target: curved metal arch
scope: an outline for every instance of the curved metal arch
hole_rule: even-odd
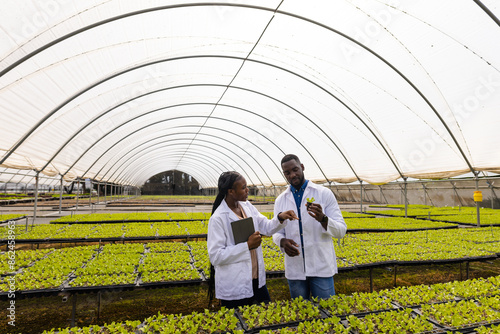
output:
[[[92,124],[96,122],[102,117],[116,109],[130,102],[143,97],[160,92],[169,90],[173,89],[195,87],[205,86],[214,87],[226,87],[226,85],[216,84],[191,84],[187,85],[183,85],[168,87],[148,92],[126,100],[121,102],[98,115],[90,120],[76,131],[63,145],[61,145],[54,155],[48,160],[46,164],[42,167],[40,171],[43,171],[53,160],[72,140],[78,136],[81,132]],[[236,87],[232,86],[231,88],[239,89],[256,93],[267,97],[267,95],[262,93],[244,88]],[[272,98],[286,106],[287,104],[277,99]]]
[[[215,172],[215,175],[220,175],[225,169],[218,166],[214,163],[215,160],[211,161],[208,161],[197,157],[193,156],[191,156],[189,160],[186,160],[190,162],[190,163],[194,161],[194,163],[201,163],[205,164],[209,162],[209,163],[208,167]],[[216,180],[216,177],[213,177],[214,174],[208,173],[206,173],[206,178],[212,180]],[[162,155],[161,158],[165,159],[169,159],[169,158],[178,154],[179,153],[172,155],[170,154],[166,155]],[[196,174],[203,175],[201,174],[196,171],[200,169],[193,170],[195,175]],[[209,156],[200,154],[198,154],[205,158]],[[189,175],[193,175],[194,176],[192,173],[188,173]]]
[[[74,99],[95,87],[122,74],[144,67],[167,61],[201,58],[222,58],[244,60],[276,68],[283,71],[298,77],[310,83],[326,93],[340,103],[356,117],[372,135],[377,141],[386,154],[396,170],[397,170],[401,177],[404,177],[384,145],[379,138],[360,116],[338,97],[330,92],[325,88],[311,80],[297,73],[277,65],[272,64],[262,61],[233,56],[229,56],[221,55],[217,56],[211,55],[197,55],[195,56],[189,56],[177,57],[149,62],[149,63],[139,65],[126,69],[100,80],[77,93],[65,101],[53,110],[40,121],[19,141],[15,144],[13,149],[9,150],[0,162],[0,164],[4,162],[38,127],[59,110]],[[302,145],[311,158],[315,163],[327,181],[329,181],[322,169],[312,154]]]
[[[497,18],[493,12],[479,0],[472,0],[493,20],[500,28],[500,22],[499,18]]]
[[[149,12],[183,7],[212,6],[221,6],[240,7],[268,11],[292,17],[313,24],[337,34],[366,50],[387,65],[410,85],[434,112],[443,125],[454,142],[470,170],[474,173],[475,171],[457,140],[440,114],[425,96],[408,78],[386,59],[365,45],[351,37],[335,29],[316,21],[296,14],[279,10],[279,9],[241,4],[219,3],[205,3],[203,4],[185,4],[150,8],[124,14],[95,23],[77,30],[59,38],[28,54],[5,69],[0,72],[0,77],[23,62],[46,49],[64,40],[80,33],[98,26],[124,18]],[[33,128],[21,141],[15,144],[13,149],[9,150],[4,158],[0,162],[2,164],[33,131]],[[386,153],[401,177],[405,178],[383,145],[382,147]],[[368,126],[367,128],[375,137],[380,145],[380,140]],[[323,90],[332,96],[345,106],[345,104],[330,93],[325,89]],[[39,123],[34,127],[36,129],[41,123]],[[249,59],[244,59],[247,61],[256,61]],[[48,118],[49,116],[42,120],[42,123]],[[367,125],[360,119],[366,127]],[[290,73],[294,73],[288,70]]]
[[[194,168],[188,164],[181,166],[182,168],[178,169],[178,170],[193,176],[199,183],[202,188],[206,188],[213,187],[214,181],[211,179],[213,178],[205,179],[199,175],[187,172],[191,169]],[[144,184],[148,180],[142,178],[138,176],[130,176],[128,180],[135,185],[140,186]],[[161,172],[161,171],[153,169],[148,169],[147,167],[143,167],[141,170],[139,175],[154,175]],[[173,169],[168,169],[171,170]]]
[[[193,168],[198,165],[193,163],[191,171],[189,172],[183,171],[194,177],[201,182],[205,184],[212,184],[213,182],[217,183],[217,179],[213,175],[212,173],[206,173],[206,170],[201,170],[198,168]],[[163,167],[158,168],[154,167],[155,172],[152,174],[148,172],[149,178],[153,175],[155,175],[160,172],[165,171]],[[129,180],[135,180],[144,178],[140,174],[136,178],[132,175],[128,178],[123,178]],[[218,174],[217,169],[212,166],[208,167],[213,170]],[[144,183],[148,178],[147,176],[140,182]],[[170,168],[166,170],[174,170],[174,168]],[[192,164],[190,159],[187,163]],[[134,184],[139,184],[138,182],[134,181]],[[157,157],[161,158],[165,159],[165,157]],[[140,164],[143,165],[143,163]]]
[[[126,136],[117,141],[104,152],[94,161],[93,165],[99,160],[115,146],[122,141],[143,129],[161,122],[161,121],[154,123],[144,127],[136,130],[130,133]],[[220,119],[228,122],[237,124],[248,129],[257,133],[262,137],[267,139],[282,152],[283,152],[275,143],[269,140],[269,139],[253,129],[241,123],[236,122],[236,121],[224,119]],[[203,118],[205,116],[184,116],[180,118],[192,117],[195,118],[195,117],[199,117]],[[74,166],[72,165],[66,172],[64,175]],[[180,117],[175,117],[177,118],[171,118],[173,119],[177,119]],[[221,129],[215,128],[213,128],[219,130]],[[87,170],[85,173],[89,172]],[[162,121],[166,121],[168,120],[164,120]],[[209,127],[207,128],[211,128],[213,127]],[[167,119],[170,120],[172,119]]]
[[[153,110],[130,119],[111,130],[105,134],[96,141],[83,152],[73,163],[62,176],[69,172],[80,159],[93,147],[100,141],[105,137],[120,127],[127,124],[132,121],[136,119],[157,111],[169,108],[181,106],[194,105],[213,105],[216,103],[184,103],[165,107],[156,109]],[[319,169],[323,174],[326,180],[328,180],[326,176],[317,162],[304,145],[293,135],[290,132],[271,120],[258,114],[243,108],[222,104],[218,104],[219,106],[223,106],[240,110],[244,111],[262,118],[278,127],[286,133],[296,141],[305,151],[309,153],[317,165]],[[170,118],[165,120],[161,120],[147,125],[130,133],[129,134],[113,144],[113,147],[124,139],[137,132],[143,129],[156,124],[169,120],[184,118],[206,118],[206,116],[197,116],[189,115],[187,116],[183,116]],[[212,116],[211,118],[220,120],[229,121],[229,120],[217,117]],[[233,123],[241,125],[239,122],[231,121]],[[253,129],[252,129],[252,131],[261,134]],[[254,159],[259,166],[261,165]],[[99,159],[103,156],[101,155],[98,159]],[[271,180],[269,181],[273,184]]]
[[[149,140],[148,142],[144,142],[132,148],[126,149],[128,150],[127,154],[146,144],[148,144],[154,140],[161,138],[177,135],[183,134],[192,135],[196,134],[196,132],[179,132],[175,133],[170,133],[165,135],[159,136]],[[256,147],[265,155],[269,158],[269,159],[275,166],[280,173],[282,173],[281,169],[277,166],[273,159],[268,155],[266,151],[251,141],[244,137],[236,134],[230,131],[225,131],[225,133],[230,133],[236,135],[250,143]],[[225,140],[221,137],[204,133],[199,134],[202,135],[212,137],[223,140]],[[125,157],[123,154],[114,164],[108,168],[112,169],[121,159]],[[81,176],[84,177],[89,170],[94,166],[95,162],[85,171],[85,173]],[[148,146],[148,148],[158,144],[168,142],[168,140],[160,142]],[[107,163],[96,173],[96,175],[100,174],[100,173]],[[215,128],[216,129],[222,131],[221,129]],[[188,127],[186,126],[179,126],[182,127]],[[194,127],[192,124],[190,127]],[[236,144],[230,142],[234,145]]]
[[[203,153],[200,153],[199,151],[195,151],[197,152],[192,154],[192,155],[196,154],[196,155],[204,157],[207,161],[208,162],[212,164],[215,169],[220,169],[222,173],[222,171],[226,170],[226,168],[222,163],[217,160],[213,159],[214,158],[210,156]],[[125,163],[133,157],[140,153],[144,153],[143,151],[139,151],[122,163]],[[168,152],[171,153],[177,153],[177,151],[172,151],[174,152]],[[104,176],[100,179],[102,179],[106,176]]]
[[[127,177],[131,172],[133,176],[134,175],[137,175],[144,174],[140,171],[146,169],[151,166],[151,162],[155,163],[156,161],[160,162],[163,157],[155,157],[157,158],[153,158],[150,160],[141,162],[141,163],[134,168],[134,170],[126,170],[124,175],[118,175],[116,179],[118,183],[119,182],[123,181],[121,180],[127,179]],[[181,166],[189,166],[195,170],[198,165],[189,161],[185,161]],[[185,172],[191,175],[195,175],[196,173],[189,172]],[[217,179],[213,178],[215,184],[217,184]],[[178,169],[176,170],[180,170],[182,169]]]
[[[137,176],[131,175],[127,178],[122,179],[125,181],[127,181],[133,184],[138,185],[144,184],[147,179],[140,178],[140,175],[146,174],[152,176],[150,175],[155,175],[165,170],[155,169],[148,169],[148,165],[141,165],[141,169],[140,173],[134,174]],[[211,176],[204,176],[200,174],[188,172],[186,171],[193,168],[194,164],[190,163],[184,164],[182,169],[178,169],[178,170],[186,173],[192,176],[199,181],[200,185],[204,187],[208,186],[217,181]],[[173,170],[172,168],[167,170]]]
[[[211,147],[203,145],[196,143],[194,143],[190,145],[203,147],[217,152],[225,156],[229,159],[229,156],[223,152]],[[236,160],[231,160],[243,171],[245,171],[245,173],[248,177],[251,184],[255,185],[255,182],[250,178],[250,174],[243,169],[241,166]],[[250,165],[248,165],[252,171],[257,177],[261,183],[262,184],[263,184],[258,175],[253,169]],[[221,145],[216,144],[216,146],[219,146],[231,152],[229,153],[235,153]],[[175,146],[184,145],[184,143],[179,143],[175,144],[171,144],[170,146]],[[118,170],[117,170],[109,177],[111,178]],[[246,161],[240,158],[244,163]],[[125,170],[129,167],[128,165],[126,169],[125,167],[124,170]],[[210,143],[213,144],[215,143]],[[124,165],[120,166],[121,167]]]
[[[98,115],[86,123],[65,142],[39,171],[43,171],[62,150],[76,137],[85,129],[105,115],[122,106],[130,102],[152,94],[173,89],[205,86],[212,87],[226,87],[226,85],[218,84],[191,84],[187,85],[182,85],[163,88],[145,93],[131,98],[121,102]],[[354,168],[345,154],[331,137],[317,124],[304,114],[295,108],[283,101],[267,94],[247,88],[236,86],[231,86],[230,89],[237,89],[257,94],[273,100],[292,110],[303,117],[308,121],[322,133],[323,133],[334,146],[341,155],[357,179],[360,180]],[[281,168],[279,173],[282,173]],[[84,174],[85,174],[89,171],[87,170]]]
[[[216,167],[220,169],[222,173],[225,169],[225,168],[222,163],[221,163],[217,160],[212,157],[202,153],[197,152],[197,155],[203,156],[204,157],[214,165],[214,169]],[[125,160],[122,164],[122,165],[126,164],[129,160],[133,158],[139,154],[148,154],[152,151],[147,151],[143,150],[133,154],[133,155]],[[122,167],[120,165],[113,173],[109,178],[112,178],[115,173]],[[112,167],[100,178],[103,179],[111,169]],[[154,145],[151,146],[147,148],[148,149],[154,146]],[[215,161],[216,162],[218,163],[216,165]]]
[[[147,128],[154,125],[164,122],[178,119],[193,118],[203,118],[206,116],[195,116],[190,115],[186,116],[179,116],[161,120],[147,125],[135,130],[136,131],[131,132],[124,137],[117,141],[102,154],[96,161],[98,160],[113,147],[115,146],[123,140],[138,132]],[[115,130],[122,126],[139,117],[146,115],[147,114],[142,114],[122,124],[110,131],[106,134],[98,139],[95,143],[85,150],[79,157],[62,175],[66,175],[82,157],[101,140]],[[151,112],[158,111],[166,108],[162,108],[155,110]],[[232,121],[230,122],[234,123],[239,124],[238,122]],[[241,160],[245,160],[240,157],[236,154]],[[232,158],[231,161],[235,161]],[[224,118],[223,120],[227,121]],[[254,159],[258,163],[258,162]]]
[[[199,163],[208,164],[206,163],[210,162],[209,168],[217,172],[219,176],[225,169],[220,169],[220,167],[216,166],[216,164],[212,161],[210,161],[199,159],[196,157],[190,156],[189,162],[194,161]],[[178,156],[178,153],[174,154],[176,155],[172,155],[162,156],[162,158],[166,158]],[[199,174],[195,171],[193,175],[193,173],[187,173],[194,176],[194,175]],[[207,183],[207,181],[202,179],[199,180]],[[207,157],[206,155],[201,155],[200,153],[200,156]],[[207,178],[211,178],[211,174],[210,176],[207,176]],[[222,172],[218,172],[218,169],[222,170],[220,171]],[[197,178],[196,175],[195,178]]]
[[[196,139],[197,142],[202,142],[207,143],[221,147],[228,150],[228,151],[233,152],[226,147],[222,145],[211,142],[206,140],[202,140]],[[247,164],[252,171],[257,177],[259,181],[262,185],[263,184],[262,180],[260,178],[253,168],[247,163]],[[193,138],[177,138],[169,141],[169,142],[173,142],[181,140],[190,140]],[[123,164],[119,166],[116,170],[110,177],[110,178],[126,163],[124,162]],[[271,180],[265,171],[266,170],[259,165],[262,169],[268,178]],[[236,164],[240,167],[241,167],[238,163]],[[246,161],[242,159],[242,161],[246,162]],[[250,180],[250,176],[247,174],[249,178]],[[251,182],[254,184],[253,180]],[[194,145],[196,144],[192,144],[190,145]]]

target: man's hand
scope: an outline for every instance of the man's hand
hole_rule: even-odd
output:
[[[282,222],[287,219],[292,220],[299,220],[299,219],[293,210],[289,210],[289,211],[282,212],[278,214],[278,218],[280,222]]]
[[[318,222],[322,222],[322,221],[324,214],[322,208],[320,204],[312,203],[307,203],[306,205],[308,214],[318,221]]]
[[[250,235],[247,241],[248,247],[250,250],[258,247],[262,244],[261,243],[262,238],[259,231],[257,231]]]
[[[298,250],[299,245],[291,239],[282,238],[280,243],[281,247],[285,250],[285,252],[288,256],[292,257],[296,256],[300,254],[299,249]]]

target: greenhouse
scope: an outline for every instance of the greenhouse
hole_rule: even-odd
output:
[[[500,334],[500,188],[500,42],[500,2],[496,0],[415,1],[387,0],[174,1],[64,0],[19,0],[0,3],[0,255],[1,259],[0,296],[4,309],[16,304],[0,326],[0,332],[113,332],[172,332],[171,322],[186,331],[250,333],[295,332],[385,332],[375,324],[408,323],[407,332],[456,331]],[[338,202],[349,231],[341,241],[333,240],[340,274],[336,278],[337,299],[312,304],[290,298],[284,275],[284,254],[270,239],[263,239],[262,247],[273,305],[230,312],[217,305],[201,306],[210,272],[207,250],[207,229],[220,175],[226,171],[237,171],[247,180],[250,201],[266,216],[272,219],[275,199],[289,187],[280,160],[287,154],[299,156],[307,179],[332,191]],[[119,297],[135,305],[150,305],[136,312],[117,301]],[[174,308],[163,309],[155,291]],[[270,321],[264,324],[254,314],[266,314]],[[446,320],[447,308],[458,312]],[[483,320],[463,315],[484,314]],[[184,306],[191,297],[198,302]],[[158,193],[151,185],[158,181]]]

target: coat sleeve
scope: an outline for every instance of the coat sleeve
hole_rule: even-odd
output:
[[[344,220],[339,207],[336,199],[333,193],[327,189],[323,193],[324,201],[325,205],[324,212],[328,218],[328,222],[327,229],[323,232],[329,234],[333,237],[339,239],[345,236],[347,230],[347,226]]]
[[[251,203],[250,208],[252,217],[257,227],[260,234],[270,236],[274,233],[278,231],[283,229],[286,225],[287,221],[280,223],[276,213],[271,220],[270,220],[259,212]]]
[[[229,240],[224,227],[225,222],[222,216],[212,216],[209,221],[207,240],[207,248],[210,261],[214,266],[225,265],[250,260],[250,254],[247,243],[243,242],[235,245]]]
[[[285,230],[286,229],[282,229],[280,230],[279,230],[273,234],[273,242],[279,247],[282,252],[284,252],[284,249],[281,248],[281,240],[286,237]],[[281,212],[282,212],[280,204],[281,203],[278,199],[275,203],[274,210],[274,216],[277,217],[277,215]]]

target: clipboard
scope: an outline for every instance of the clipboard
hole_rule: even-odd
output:
[[[243,219],[242,219],[231,222],[231,226],[233,234],[235,244],[238,244],[242,242],[246,242],[251,234],[253,234],[255,231],[252,217],[248,217]]]

